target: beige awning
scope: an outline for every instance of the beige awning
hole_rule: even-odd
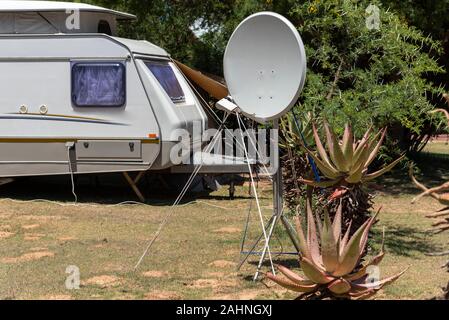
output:
[[[186,77],[208,93],[213,97],[220,100],[228,96],[229,94],[227,87],[223,84],[207,76],[202,73],[187,66],[178,61],[174,60],[180,70],[184,73]]]

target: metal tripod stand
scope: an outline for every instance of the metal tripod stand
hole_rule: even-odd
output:
[[[273,214],[265,227],[265,232],[267,232],[267,240],[262,251],[260,252],[254,251],[263,238],[264,234],[260,236],[248,252],[244,252],[244,245],[249,222],[248,218],[245,230],[244,238],[242,242],[242,248],[241,253],[246,255],[245,256],[238,266],[239,270],[251,255],[260,255],[260,258],[255,276],[254,277],[254,281],[258,280],[264,262],[265,262],[267,254],[269,250],[269,244],[273,237],[276,226],[281,222],[297,252],[289,254],[296,254],[300,252],[298,241],[296,237],[296,233],[293,227],[284,215],[283,204],[283,187],[282,170],[280,164],[279,150],[277,149],[277,153],[274,157],[276,172],[272,177],[273,193]],[[279,122],[274,120],[274,129],[279,130]],[[288,254],[283,252],[279,254]]]

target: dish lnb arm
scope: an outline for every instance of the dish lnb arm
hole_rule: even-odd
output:
[[[216,103],[216,108],[219,110],[224,111],[228,113],[231,113],[240,112],[240,111],[239,107],[235,104],[231,96],[229,96],[221,100]]]

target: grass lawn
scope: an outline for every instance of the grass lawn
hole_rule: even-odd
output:
[[[449,141],[432,141],[434,142],[429,142],[426,146],[423,151],[426,152],[430,153],[445,154],[449,154]]]
[[[270,283],[252,282],[256,260],[255,256],[237,272],[236,266],[240,258],[240,243],[249,203],[247,186],[238,188],[236,201],[227,200],[227,189],[197,198],[198,202],[187,203],[175,209],[174,215],[140,268],[135,272],[133,268],[159,224],[170,210],[171,196],[154,196],[149,205],[115,206],[97,202],[126,200],[134,196],[126,189],[102,188],[102,193],[88,188],[80,188],[80,197],[84,202],[77,206],[70,205],[70,193],[68,185],[64,183],[55,185],[26,180],[1,188],[3,200],[0,200],[0,299],[254,299],[289,299],[295,297]],[[383,206],[381,221],[375,228],[376,249],[380,243],[381,231],[385,226],[387,255],[380,267],[383,277],[410,268],[403,277],[379,294],[378,299],[427,299],[440,294],[442,286],[448,283],[448,274],[440,268],[446,258],[427,257],[425,253],[442,251],[448,243],[447,233],[434,237],[425,232],[431,224],[423,215],[440,207],[430,199],[423,199],[419,204],[411,205],[410,201],[417,192],[407,180],[391,177],[377,183],[376,207]],[[81,277],[81,287],[78,291],[65,289],[66,268],[71,265],[79,266]],[[271,202],[269,185],[263,183],[260,188],[264,214],[269,217]],[[260,227],[255,211],[251,218],[250,238],[255,238]],[[280,263],[297,266],[295,256],[274,257]],[[58,203],[34,202],[21,202],[34,197],[62,201]],[[284,235],[280,234],[284,249],[292,249]],[[272,250],[280,250],[279,241],[274,241]]]

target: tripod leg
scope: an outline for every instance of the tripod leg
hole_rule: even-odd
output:
[[[254,277],[254,281],[257,281],[259,277],[261,269],[267,253],[268,247],[268,245],[265,245],[260,259],[256,273]],[[268,237],[267,243],[270,243],[272,237],[276,226],[279,220],[279,216],[275,216],[277,215],[273,216],[273,222],[271,223],[271,227],[269,232]]]
[[[273,184],[273,196],[274,220],[271,226],[271,229],[266,242],[254,279],[254,281],[257,281],[264,261],[266,256],[267,251],[269,248],[269,244],[276,226],[278,222],[281,218],[283,214],[282,183],[282,170],[280,166],[279,155],[279,150],[276,150],[277,153],[275,157],[275,164],[274,164],[277,168],[276,174],[274,175]],[[279,130],[279,121],[275,120],[273,124],[274,129]]]
[[[238,266],[237,270],[240,270],[243,265],[247,260],[251,254],[253,254],[255,249],[260,242],[264,236],[263,232],[262,234],[247,253],[246,253],[244,258],[240,263]],[[267,225],[266,231],[268,231],[268,226],[270,226],[275,218],[275,216],[273,216],[269,221]]]

